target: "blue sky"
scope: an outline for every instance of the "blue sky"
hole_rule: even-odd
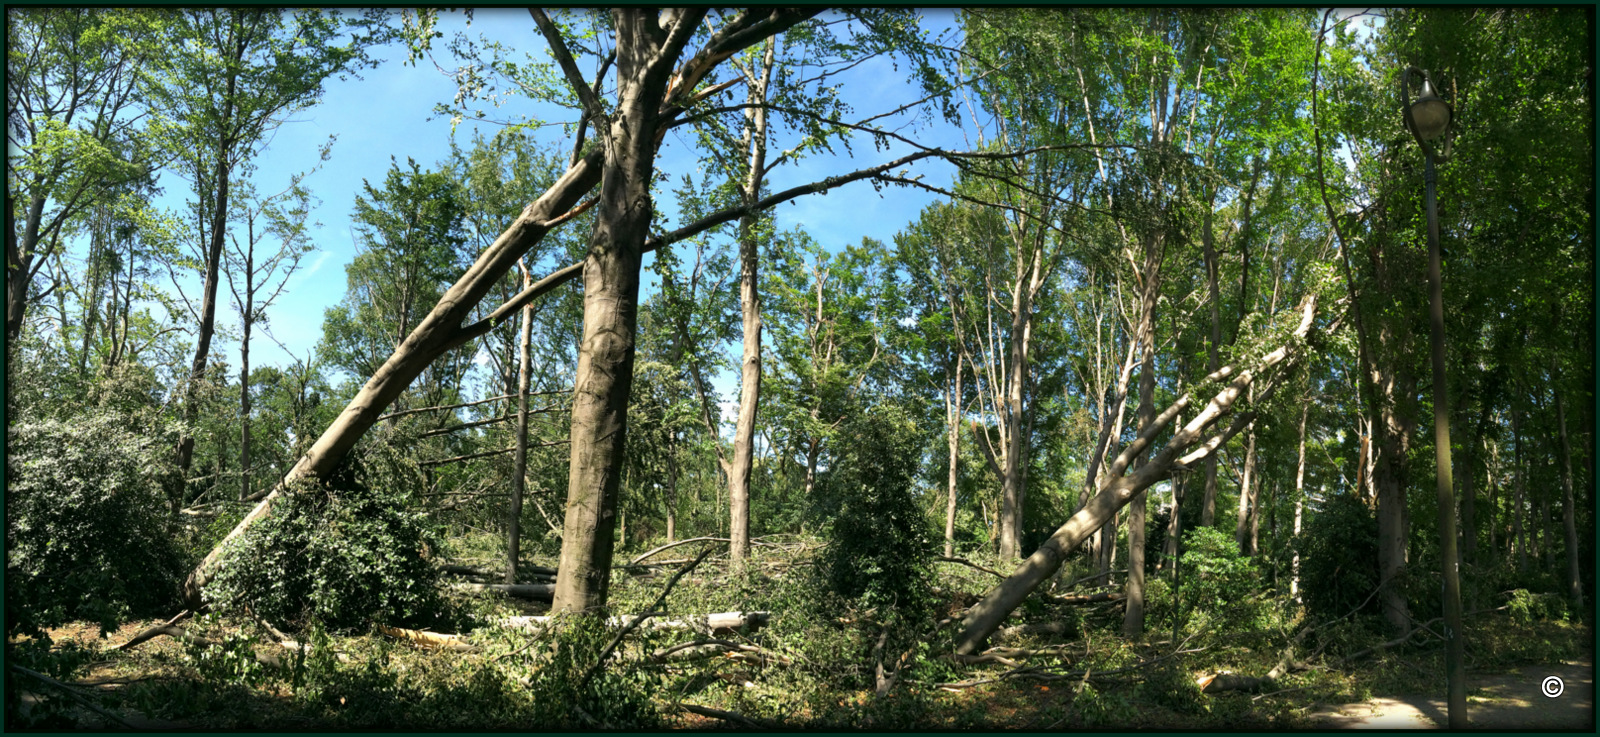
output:
[[[268,311],[271,334],[297,358],[308,357],[320,337],[324,311],[342,298],[345,288],[344,267],[357,255],[349,216],[363,180],[381,181],[393,157],[403,165],[408,156],[427,168],[447,158],[452,134],[450,120],[433,114],[435,104],[453,99],[456,85],[439,67],[451,70],[457,62],[443,46],[457,31],[483,36],[544,60],[546,46],[524,9],[478,10],[469,26],[461,13],[442,13],[438,28],[446,37],[436,41],[432,59],[406,66],[406,48],[397,44],[375,52],[384,62],[358,79],[331,80],[320,103],[297,114],[280,127],[255,162],[257,191],[273,193],[285,186],[292,174],[309,170],[318,164],[317,149],[332,135],[338,135],[330,160],[303,182],[321,202],[313,217],[321,224],[310,232],[318,251],[307,256],[282,297]],[[887,242],[937,196],[909,188],[887,188],[875,193],[868,182],[857,182],[821,195],[811,195],[775,208],[778,228],[802,226],[828,248],[840,248],[868,236]],[[874,60],[844,75],[841,90],[859,118],[915,100],[918,89],[887,60]],[[870,141],[857,140],[854,157],[820,154],[776,170],[768,179],[770,192],[868,166],[911,152],[901,143],[886,151],[876,151]],[[664,142],[657,165],[674,182],[697,167],[686,137],[673,133]],[[252,340],[251,365],[285,365],[292,359],[270,338],[259,335]],[[961,132],[942,124],[914,135],[922,143],[960,149],[966,146]],[[496,114],[532,113],[545,120],[563,122],[574,116],[554,106],[536,110],[526,99],[519,98]],[[175,210],[192,195],[185,181],[166,174],[162,182],[168,192],[157,204]],[[953,168],[941,163],[921,162],[912,171],[941,186],[951,181]],[[215,343],[213,357],[237,367],[240,349],[235,339]],[[938,30],[954,24],[954,10],[924,11],[924,24]],[[237,331],[238,312],[227,305],[225,284],[217,321]],[[470,146],[473,122],[463,122],[454,134],[458,146]],[[559,125],[540,130],[540,141],[567,143]],[[676,219],[670,194],[664,193],[657,204],[664,212],[663,223]],[[729,398],[734,385],[730,375],[715,382],[718,392]],[[771,147],[779,152],[794,143],[779,137]],[[198,293],[198,278],[183,287],[191,296]],[[483,134],[492,136],[497,126],[483,124]],[[645,297],[654,286],[647,277]]]

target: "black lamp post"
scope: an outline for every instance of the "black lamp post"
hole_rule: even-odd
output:
[[[1468,725],[1463,662],[1462,615],[1448,416],[1449,408],[1446,379],[1441,256],[1437,210],[1435,162],[1443,163],[1449,160],[1451,152],[1449,135],[1453,114],[1451,106],[1436,96],[1426,71],[1409,65],[1401,73],[1402,97],[1405,123],[1424,152],[1426,159],[1425,177],[1429,262],[1430,305],[1438,512],[1443,582],[1443,599],[1447,644],[1448,721],[1450,729],[1465,729]],[[1408,100],[1413,73],[1422,77],[1421,94],[1414,100]],[[1430,142],[1444,138],[1443,151],[1436,151]]]

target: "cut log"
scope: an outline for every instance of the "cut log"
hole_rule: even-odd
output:
[[[740,612],[735,611],[702,615],[689,615],[674,619],[651,618],[642,626],[647,629],[670,629],[687,630],[712,634],[729,634],[746,628],[751,632],[766,624],[770,618],[770,612],[762,611]],[[550,623],[553,618],[549,616],[514,616],[499,620],[500,624],[511,627],[542,628]],[[625,626],[632,622],[636,614],[610,617],[607,625],[615,627]]]
[[[476,652],[477,648],[463,641],[460,636],[379,625],[378,629],[384,634],[401,639],[426,647],[444,649],[462,652]]]
[[[1017,625],[1001,629],[996,633],[996,637],[1001,639],[1018,637],[1031,634],[1054,635],[1063,635],[1075,633],[1078,628],[1065,622],[1049,622],[1047,623]]]
[[[1196,681],[1203,693],[1212,694],[1234,691],[1254,692],[1259,690],[1262,686],[1272,683],[1271,679],[1259,677],[1246,676],[1226,672],[1200,678]]]

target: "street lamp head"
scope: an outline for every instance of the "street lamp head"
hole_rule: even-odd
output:
[[[1450,105],[1435,95],[1430,81],[1424,76],[1421,95],[1409,107],[1409,118],[1415,134],[1423,140],[1433,140],[1444,134],[1450,126],[1452,114]]]

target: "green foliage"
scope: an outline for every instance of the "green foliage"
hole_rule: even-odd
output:
[[[841,432],[852,441],[840,449],[838,458],[819,483],[818,498],[832,508],[829,543],[818,564],[832,590],[865,608],[880,607],[914,618],[929,605],[931,574],[927,561],[934,553],[934,537],[912,491],[919,458],[920,442],[915,424],[901,408],[886,403],[853,415]]]
[[[1193,628],[1202,629],[1217,625],[1234,628],[1260,629],[1268,625],[1274,605],[1260,594],[1261,574],[1255,558],[1242,555],[1232,535],[1213,527],[1200,527],[1183,534],[1184,551],[1180,558],[1180,603]]]
[[[129,617],[160,611],[174,603],[185,565],[171,533],[169,511],[162,483],[170,481],[170,447],[161,435],[135,435],[120,416],[92,413],[72,418],[14,425],[8,428],[6,515],[6,633],[26,633],[84,618],[112,630]]]
[[[255,687],[267,682],[271,675],[267,667],[256,657],[253,645],[255,639],[243,632],[226,633],[218,640],[203,643],[193,639],[184,641],[184,661],[196,669],[203,679],[214,682],[232,684],[247,687]],[[220,619],[214,612],[203,615],[190,625],[191,633],[200,634],[213,629]]]
[[[1507,603],[1512,620],[1520,624],[1531,624],[1536,621],[1566,621],[1569,617],[1569,611],[1562,595],[1555,593],[1536,594],[1520,588],[1511,591]]]
[[[605,623],[609,613],[600,612],[564,618],[556,624],[549,645],[547,657],[540,663],[529,684],[532,699],[540,713],[533,723],[552,726],[596,726],[647,729],[660,725],[652,697],[660,690],[660,675],[619,660],[621,655],[613,655],[610,662],[585,683],[584,675],[596,662],[604,647],[615,637],[616,631]]]
[[[1253,558],[1242,555],[1232,535],[1214,527],[1199,527],[1184,534],[1184,552],[1180,560],[1180,574],[1183,602],[1186,608],[1215,610],[1224,609],[1255,593],[1260,580]]]
[[[1343,616],[1368,599],[1378,582],[1377,553],[1377,523],[1371,511],[1353,494],[1340,494],[1327,499],[1320,510],[1307,521],[1303,535],[1305,550],[1301,558],[1301,592],[1307,611],[1320,620]],[[1367,607],[1376,607],[1377,597],[1373,597]]]
[[[437,585],[438,573],[428,558],[439,543],[422,515],[408,510],[405,496],[353,483],[337,490],[302,482],[280,501],[271,516],[258,522],[224,551],[216,576],[207,585],[206,598],[217,604],[243,603],[270,621],[302,624],[317,620],[334,629],[352,630],[374,623],[434,625],[446,616]]]

